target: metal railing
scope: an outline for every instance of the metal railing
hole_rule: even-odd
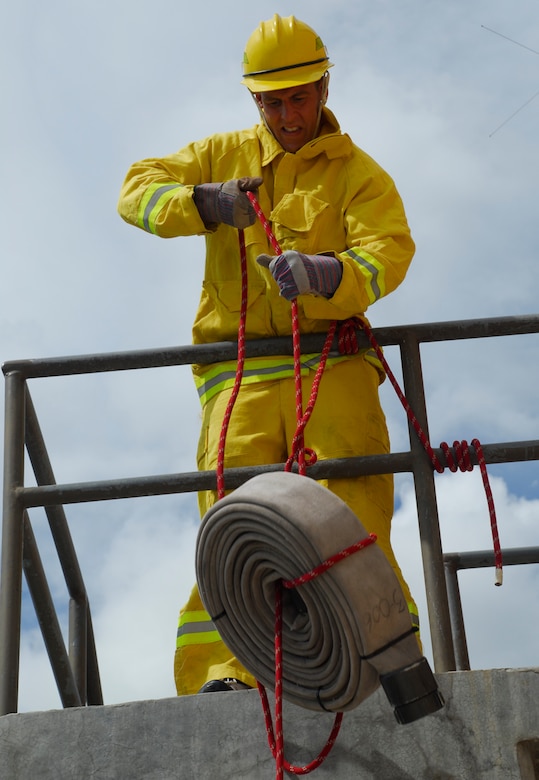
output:
[[[39,622],[63,707],[103,704],[103,700],[89,602],[63,506],[69,504],[217,489],[215,472],[194,472],[57,485],[26,381],[32,379],[216,362],[237,359],[236,342],[35,360],[9,361],[2,366],[5,377],[5,428],[4,491],[0,593],[0,715],[17,712],[21,623],[22,579],[23,571]],[[320,461],[308,469],[312,479],[341,478],[380,473],[413,473],[434,666],[437,672],[469,668],[457,573],[458,569],[492,564],[492,553],[480,552],[444,554],[442,548],[433,467],[413,428],[409,423],[410,450],[406,452]],[[420,348],[423,343],[539,333],[539,315],[434,323],[374,329],[378,345],[399,347],[405,395],[423,431],[429,437]],[[65,645],[27,512],[32,507],[44,507],[63,572],[70,599],[68,651]],[[481,445],[486,464],[539,460],[539,440]],[[277,338],[247,342],[246,357],[292,354],[291,339]],[[225,473],[227,488],[234,488],[262,472],[283,470],[284,463],[264,466],[228,469]],[[503,551],[506,563],[539,563],[539,547]],[[321,351],[324,338],[318,335],[302,336],[302,347],[305,352]],[[25,486],[24,471],[25,447],[35,475],[36,486]],[[433,451],[444,467],[447,463],[441,448]],[[358,333],[359,346],[369,346],[364,334]],[[471,462],[477,466],[477,456],[471,447]]]

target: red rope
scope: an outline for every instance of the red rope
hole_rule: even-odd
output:
[[[324,573],[333,566],[356,552],[365,548],[376,542],[377,538],[376,534],[369,534],[367,537],[359,541],[339,552],[308,572],[292,580],[283,580],[282,584],[284,588],[291,589],[302,585]]]
[[[241,272],[241,301],[238,334],[238,349],[237,366],[234,386],[225,411],[220,434],[216,471],[218,500],[225,496],[224,463],[226,440],[230,419],[242,382],[245,358],[245,335],[248,292],[247,265],[244,232],[240,229],[239,234]]]
[[[323,763],[331,751],[336,741],[343,719],[343,713],[337,713],[335,719],[332,730],[324,747],[318,756],[309,763],[305,765],[299,766],[291,765],[284,757],[282,749],[281,752],[282,764],[280,768],[277,758],[277,745],[273,730],[271,712],[265,688],[259,683],[257,683],[259,692],[261,698],[267,733],[268,741],[272,754],[276,759],[277,769],[276,780],[280,780],[283,776],[283,770],[298,775],[304,775],[313,771]]]
[[[284,740],[282,716],[282,610],[281,583],[277,583],[275,602],[275,737],[273,733],[273,729],[266,691],[259,682],[258,687],[264,711],[269,744],[276,761],[276,779],[281,780],[284,770],[297,774],[306,774],[319,766],[325,759],[333,746],[342,722],[342,713],[337,713],[331,734],[325,746],[317,758],[304,767],[294,767],[284,759]],[[285,466],[285,471],[291,471],[293,462],[297,460],[299,473],[304,476],[307,466],[316,462],[316,452],[304,446],[304,430],[312,414],[316,400],[322,375],[325,368],[337,325],[336,321],[331,323],[311,389],[310,397],[304,413],[303,408],[301,365],[301,344],[297,300],[293,298],[291,306],[295,390],[296,428],[291,447],[291,452]],[[276,256],[283,253],[254,194],[246,192],[257,215],[263,226]],[[231,411],[237,395],[233,393],[227,408]],[[221,438],[224,462],[224,445],[227,432],[222,430]],[[245,249],[242,249],[242,283],[244,264],[246,269]],[[238,364],[240,351],[240,335],[238,335]],[[245,317],[242,306],[240,320]],[[245,323],[243,321],[243,342]]]
[[[494,549],[496,576],[496,585],[501,587],[503,580],[503,564],[501,547],[498,532],[495,507],[482,448],[478,439],[473,439],[472,444],[475,449],[481,474],[488,505],[490,518]]]
[[[291,460],[297,459],[299,471],[300,475],[305,475],[306,469],[306,464],[304,440],[304,427],[300,427],[303,414],[302,384],[301,369],[301,351],[297,299],[294,298],[291,302],[292,332],[293,344],[294,371],[295,385],[295,404],[297,428],[293,439]]]
[[[300,356],[299,345],[297,357],[295,346],[294,350],[295,380],[296,402],[296,413],[297,427],[292,441],[291,452],[285,466],[285,471],[291,471],[294,460],[298,462],[299,473],[304,476],[307,466],[312,465],[316,462],[317,456],[313,449],[304,447],[304,430],[313,412],[321,380],[327,361],[337,326],[337,321],[332,321],[330,325],[317,370],[314,377],[309,400],[304,413],[302,411],[302,390]],[[298,305],[294,299],[293,304]]]
[[[351,354],[358,351],[356,328],[362,329],[370,342],[407,414],[409,420],[426,452],[435,470],[439,473],[443,473],[445,468],[434,451],[426,435],[414,414],[370,328],[366,323],[356,318],[349,319],[341,326],[339,334],[339,350]],[[503,563],[494,502],[482,448],[478,439],[474,438],[471,443],[475,451],[481,474],[489,511],[490,522],[494,553],[496,576],[495,585],[500,586],[503,581]],[[447,442],[443,442],[439,445],[446,458],[447,466],[452,472],[461,471],[473,471],[470,449],[467,440],[461,442],[455,441],[453,445],[456,457],[456,461]]]
[[[297,299],[292,299],[291,304],[291,310],[294,368],[295,386],[295,402],[297,426],[291,446],[291,452],[285,467],[285,471],[290,471],[294,462],[298,463],[299,474],[305,475],[307,466],[316,463],[316,452],[304,446],[304,430],[311,416],[317,397],[319,386],[336,330],[337,325],[336,321],[331,322],[311,390],[311,394],[305,412],[303,412],[302,384],[301,373],[301,355],[300,332]],[[282,254],[282,250],[273,232],[269,223],[254,194],[248,191],[247,195],[254,209],[257,216],[264,228],[269,241],[276,255]]]
[[[337,738],[343,719],[343,713],[337,713],[334,722],[332,730],[326,744],[317,757],[307,765],[297,766],[291,765],[284,757],[284,739],[282,709],[282,588],[291,589],[302,585],[323,574],[331,567],[353,554],[373,544],[376,540],[376,535],[372,534],[336,554],[304,574],[294,579],[277,581],[275,585],[275,627],[274,642],[275,664],[275,731],[272,722],[272,717],[265,687],[257,683],[262,703],[269,746],[276,761],[276,780],[281,780],[284,770],[293,774],[300,775],[308,774],[320,766],[329,754]]]

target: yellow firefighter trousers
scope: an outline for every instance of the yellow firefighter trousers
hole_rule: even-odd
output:
[[[379,403],[378,388],[380,376],[376,368],[360,355],[327,368],[323,375],[313,413],[305,431],[305,446],[313,449],[320,460],[390,452],[385,417]],[[234,407],[227,434],[225,468],[286,462],[296,428],[295,391],[294,377],[242,386]],[[195,694],[206,681],[214,679],[236,678],[254,687],[257,683],[223,643],[204,609],[196,584],[186,605],[181,611],[174,667],[177,695]],[[377,542],[397,575],[410,609],[413,621],[418,624],[417,609],[395,558],[390,541],[390,530],[394,499],[392,475],[375,475],[341,479],[320,480],[322,484],[342,499],[358,517],[367,531],[377,534]],[[225,389],[204,406],[198,453],[199,470],[214,470],[217,462],[217,451],[222,422],[231,391]],[[216,502],[216,493],[209,491],[198,494],[201,517]],[[308,404],[314,373],[303,378],[303,408]]]

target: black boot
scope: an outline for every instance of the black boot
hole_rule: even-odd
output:
[[[226,679],[212,680],[205,683],[197,693],[203,693],[227,691],[250,689],[251,687],[234,678],[224,678]]]

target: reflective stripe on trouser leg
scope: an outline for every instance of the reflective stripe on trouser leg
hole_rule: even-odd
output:
[[[192,589],[187,605],[180,611],[177,640],[174,662],[174,674],[178,696],[197,693],[204,683],[211,679],[220,679],[231,677],[239,679],[252,687],[256,687],[256,681],[236,660],[221,639],[201,601],[197,585]]]

